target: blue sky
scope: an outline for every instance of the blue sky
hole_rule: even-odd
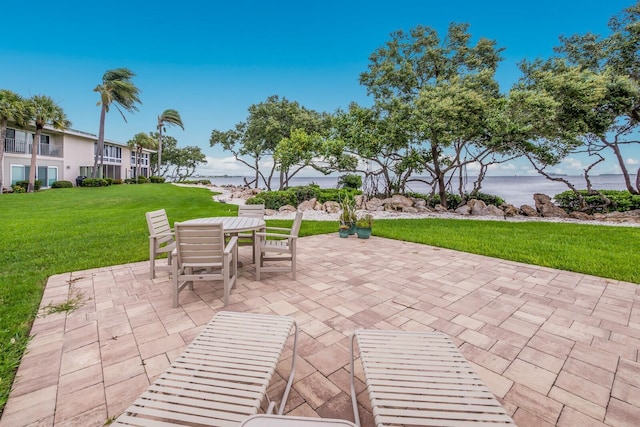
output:
[[[38,94],[49,95],[63,107],[75,129],[97,134],[99,123],[98,95],[92,91],[107,69],[128,67],[137,74],[134,81],[141,90],[140,112],[126,115],[126,123],[114,108],[107,117],[106,139],[124,143],[138,132],[155,130],[156,117],[167,108],[174,108],[181,113],[186,129],[169,128],[167,133],[177,139],[180,146],[199,145],[210,160],[202,172],[214,174],[242,174],[240,166],[219,149],[210,147],[209,139],[212,129],[226,130],[247,118],[247,108],[275,94],[319,111],[332,112],[354,101],[367,106],[373,102],[358,81],[359,74],[367,69],[369,55],[388,40],[392,31],[423,25],[433,27],[443,36],[450,22],[468,22],[472,36],[494,39],[505,49],[497,77],[503,89],[508,90],[518,77],[517,62],[525,58],[549,57],[560,36],[589,32],[607,34],[607,19],[634,3],[630,0],[539,1],[534,2],[458,0],[440,1],[344,1],[325,0],[321,2],[237,0],[233,2],[192,1],[170,2],[163,0],[148,2],[114,0],[110,2],[62,1],[54,3],[37,0],[28,2],[10,2],[2,6],[5,25],[15,25],[15,31],[4,31],[0,43],[0,87],[12,90],[26,97]],[[556,172],[569,173],[581,172],[581,160],[573,158],[564,163]],[[515,161],[493,174],[525,173],[526,165]],[[640,151],[625,152],[631,163],[640,161]],[[614,162],[608,162],[598,173],[615,173]]]

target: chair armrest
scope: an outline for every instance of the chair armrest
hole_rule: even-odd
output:
[[[269,233],[261,232],[256,232],[256,236],[265,237],[270,237],[289,238],[296,238],[299,236],[296,236],[289,234]]]
[[[286,231],[290,232],[292,230],[291,228],[273,227],[265,227],[266,230],[273,230]]]
[[[155,239],[163,237],[173,237],[174,235],[174,233],[172,232],[170,233],[163,233],[151,235],[150,234],[149,239]]]
[[[224,253],[226,254],[230,254],[234,247],[235,246],[237,245],[238,240],[237,236],[232,236],[224,249]]]

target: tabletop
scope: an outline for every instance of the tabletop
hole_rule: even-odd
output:
[[[199,218],[186,221],[184,222],[188,224],[213,224],[222,222],[225,233],[235,233],[247,231],[259,230],[265,227],[265,222],[263,219],[248,217],[208,217],[206,218]]]
[[[240,426],[243,427],[355,427],[355,424],[349,421],[345,420],[322,418],[298,417],[294,416],[274,415],[261,414],[252,416],[244,420]]]

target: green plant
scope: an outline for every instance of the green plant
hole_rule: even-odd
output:
[[[356,222],[356,227],[361,228],[372,228],[374,222],[374,218],[371,214],[367,214],[362,217],[358,218]]]
[[[339,188],[356,190],[362,187],[362,176],[357,174],[346,174],[339,177],[337,184]]]
[[[598,190],[610,201],[610,205],[596,192],[589,193],[587,190],[579,190],[577,194],[570,190],[554,195],[554,200],[563,208],[569,211],[585,211],[593,213],[598,212],[603,213],[617,211],[624,211],[640,209],[640,195],[635,195],[626,190]],[[582,197],[586,205],[585,209],[581,206],[578,194]]]
[[[474,199],[483,201],[487,205],[493,205],[498,207],[504,204],[504,200],[498,196],[493,195],[479,192],[474,193],[470,193],[465,195],[466,200]]]
[[[51,188],[71,188],[73,187],[73,183],[69,181],[61,180],[60,181],[56,181],[52,183]]]
[[[26,193],[26,187],[21,186],[17,184],[13,184],[15,185],[12,185],[12,189],[14,193]]]
[[[13,186],[12,184],[12,188],[14,188],[14,192],[21,192],[15,190],[15,187],[21,187],[25,189],[25,191],[28,187],[29,181],[27,180],[23,180],[21,181],[17,181]],[[40,189],[42,184],[40,180],[35,180],[34,185],[34,190],[36,191]]]
[[[164,177],[156,176],[151,176],[149,179],[151,183],[163,183],[165,182],[165,178]]]
[[[82,181],[82,187],[99,187],[108,186],[108,181],[104,179],[100,178],[87,178]]]
[[[339,202],[341,207],[340,220],[341,224],[351,224],[355,223],[357,219],[356,212],[356,206],[355,197],[349,192],[345,191],[340,193],[339,194]]]
[[[147,183],[148,181],[147,177],[141,175],[137,177],[137,183],[140,184]]]

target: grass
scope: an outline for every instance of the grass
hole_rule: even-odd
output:
[[[212,203],[210,190],[203,188],[184,188],[166,184],[124,185],[99,188],[78,188],[51,190],[28,194],[0,194],[0,222],[2,229],[0,248],[3,262],[0,271],[0,411],[4,408],[17,367],[28,340],[30,328],[38,309],[47,278],[55,274],[139,261],[148,260],[148,234],[144,212],[165,208],[172,223],[197,217],[236,215],[237,205]],[[373,235],[443,247],[555,268],[640,283],[640,274],[634,267],[640,264],[640,228],[531,222],[519,223],[433,219],[414,220],[376,220]],[[337,232],[337,222],[304,221],[300,235],[305,236]],[[70,311],[82,303],[82,295],[71,295],[68,302],[49,308],[55,311]],[[275,226],[289,226],[292,221],[273,220],[268,223]]]

